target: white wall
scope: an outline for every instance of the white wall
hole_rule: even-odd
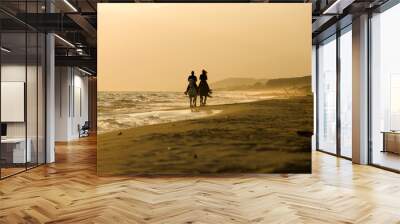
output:
[[[56,67],[55,70],[55,141],[68,141],[69,124],[68,126],[69,108],[69,97],[68,93],[69,91],[70,79],[69,68],[65,67]]]
[[[88,78],[81,72],[75,68],[69,67],[56,67],[56,76],[55,107],[55,129],[56,127],[55,138],[56,141],[69,141],[79,138],[78,125],[82,126],[86,120],[88,122]]]
[[[25,68],[26,70],[25,64],[23,65],[19,65],[15,64],[13,65],[2,65],[1,68],[1,81],[18,81],[25,82],[25,73],[26,75]],[[25,123],[23,122],[17,122],[13,123],[7,123],[7,137],[25,137]],[[3,110],[7,108],[1,108]]]
[[[79,137],[78,127],[77,129],[78,124],[82,126],[85,122],[86,121],[88,121],[88,78],[83,76],[82,77],[82,73],[76,73],[77,70],[75,70],[74,81],[73,86],[74,84],[74,93],[75,95],[73,96],[74,102],[74,108],[72,109],[73,113],[72,126],[72,130],[71,134],[76,137]]]
[[[25,65],[12,64],[6,65],[1,65],[1,81],[6,82],[14,81],[23,82],[27,83],[25,79],[26,73],[26,69]],[[25,137],[25,122],[7,122],[7,133],[8,137]],[[27,103],[35,102],[35,105],[27,105],[30,106],[34,106],[36,109],[36,88],[27,88]],[[35,125],[34,129],[36,130],[36,124],[37,115],[32,113],[28,113],[27,116],[28,122],[34,122],[35,124],[28,124],[28,128]],[[32,66],[28,66],[27,69],[28,75],[32,74],[36,74],[36,67]],[[30,86],[36,86],[36,81],[28,77]],[[6,110],[6,108],[1,108],[2,110]],[[28,132],[29,135],[29,129]]]

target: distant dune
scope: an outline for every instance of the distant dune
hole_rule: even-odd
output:
[[[233,78],[229,78],[218,81],[215,82],[211,84],[212,88],[216,90],[233,90],[250,88],[258,84],[264,84],[269,80],[267,79],[245,78],[242,78],[234,77]]]
[[[301,77],[288,78],[268,79],[263,79],[241,78],[230,78],[218,81],[211,84],[212,89],[217,90],[233,91],[242,90],[256,90],[279,91],[287,91],[292,92],[294,91],[303,94],[311,92],[311,76],[303,76]]]
[[[292,87],[290,88],[297,87],[311,86],[311,76],[304,76],[302,77],[288,78],[272,79],[267,81],[265,85],[266,88],[285,88]]]

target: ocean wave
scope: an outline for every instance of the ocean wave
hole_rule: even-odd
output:
[[[99,92],[98,97],[98,129],[100,133],[134,127],[182,120],[193,119],[208,116],[208,114],[200,112],[195,114],[188,109],[188,99],[182,92]],[[214,105],[247,102],[270,98],[272,96],[267,96],[252,92],[236,92],[222,91],[213,93],[213,97],[208,99],[208,105]]]
[[[118,130],[135,127],[164,123],[183,120],[196,119],[216,114],[221,112],[221,110],[202,111],[194,113],[189,109],[182,110],[155,111],[149,112],[138,113],[126,114],[121,114],[115,115],[111,117],[100,116],[98,120],[98,125],[99,133],[101,133]]]

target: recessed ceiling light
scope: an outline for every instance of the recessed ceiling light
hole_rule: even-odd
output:
[[[63,42],[73,48],[75,48],[75,45],[68,41],[62,37],[56,34],[53,35]]]
[[[74,12],[78,12],[78,11],[68,0],[64,0],[64,3],[68,5]]]
[[[0,47],[1,51],[8,53],[9,53],[12,51],[4,47],[1,47],[1,49]]]
[[[89,75],[90,76],[94,75],[93,74],[85,70],[78,67],[78,70],[84,73],[85,74]]]
[[[337,0],[327,8],[322,14],[342,14],[344,9],[353,3],[356,0]]]

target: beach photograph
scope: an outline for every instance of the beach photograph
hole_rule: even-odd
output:
[[[313,100],[311,84],[311,35],[298,31],[309,28],[310,15],[307,8],[279,11],[280,4],[267,4],[255,7],[251,4],[213,4],[213,8],[202,4],[171,4],[158,5],[150,4],[135,4],[124,7],[120,4],[104,7],[100,3],[98,13],[102,15],[99,20],[99,55],[98,94],[97,173],[102,176],[119,175],[170,175],[294,173],[311,173],[311,138],[313,134]],[[123,30],[118,27],[130,27]]]

